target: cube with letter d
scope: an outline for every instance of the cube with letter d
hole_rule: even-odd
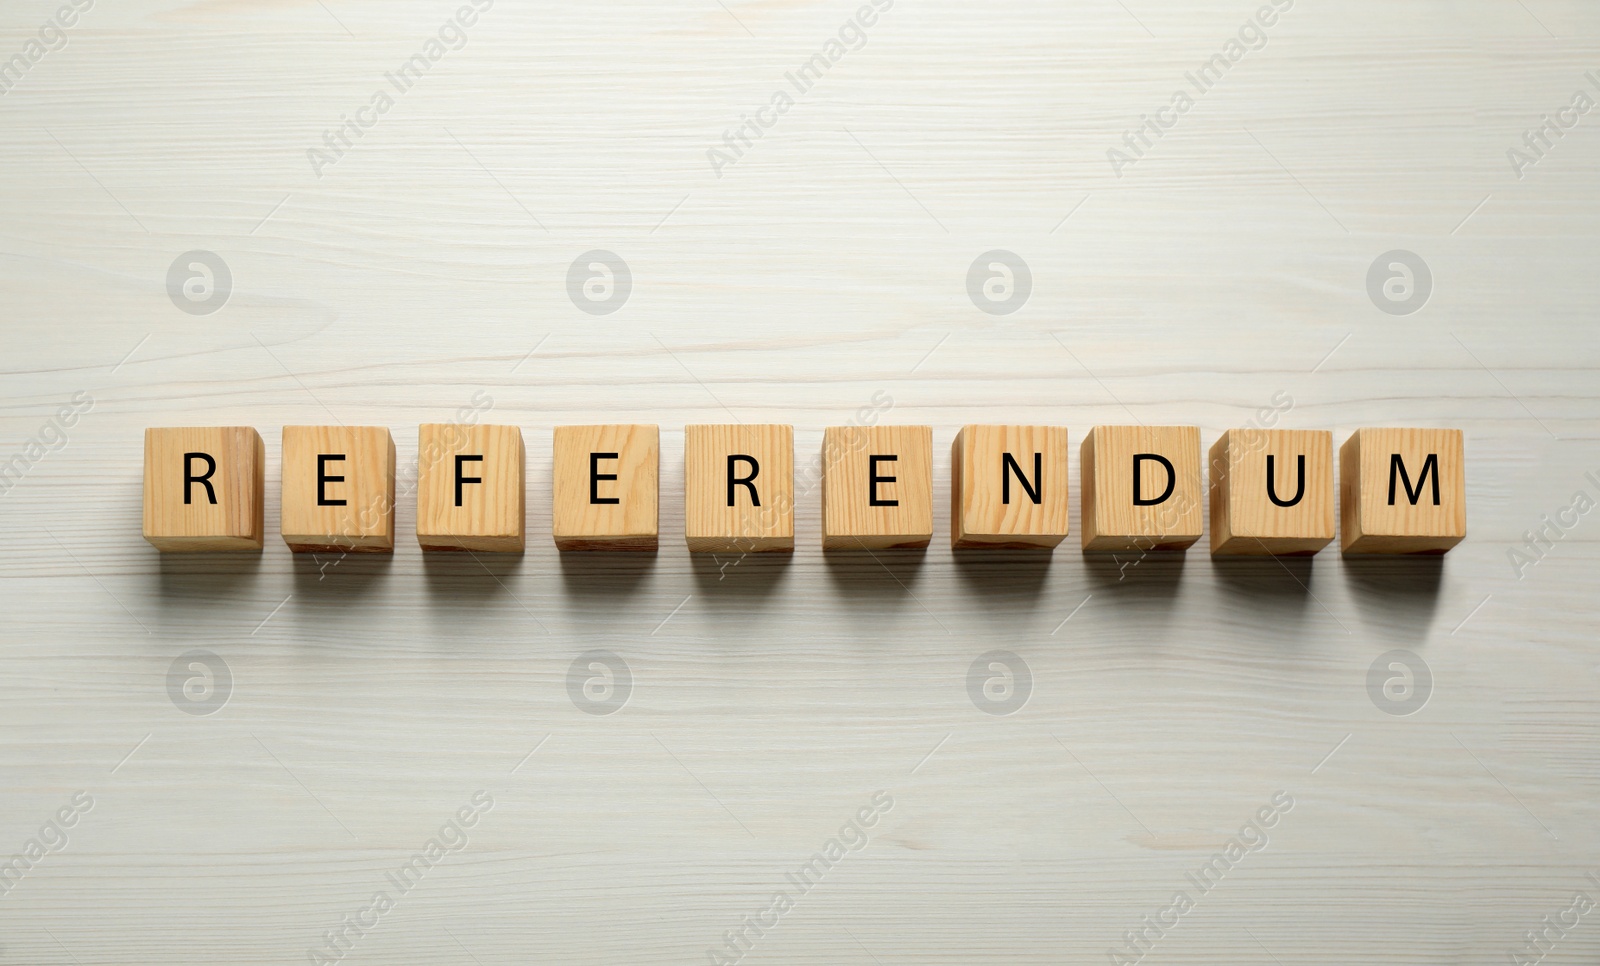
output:
[[[250,427],[146,428],[144,465],[143,537],[161,552],[196,552],[263,549],[264,539],[264,444],[258,432]]]
[[[617,424],[555,427],[553,443],[553,537],[557,548],[564,551],[595,550],[656,551],[658,547],[659,527],[658,515],[659,431],[656,425]]]
[[[423,550],[453,550],[521,553],[525,548],[525,452],[521,429],[515,426],[432,423],[418,427],[417,539]]]
[[[926,548],[932,538],[932,431],[930,426],[845,426],[826,429],[822,456],[823,520],[823,550]]]
[[[685,497],[685,536],[690,552],[788,552],[794,549],[793,427],[788,425],[733,425],[687,425],[684,432]]]
[[[1463,435],[1460,430],[1408,428],[1360,428],[1339,448],[1341,549],[1349,554],[1443,554],[1466,537],[1466,510]]]
[[[1202,492],[1198,427],[1186,426],[1096,426],[1086,437],[1080,449],[1080,487],[1082,507],[1082,546],[1084,551],[1152,551],[1185,550],[1201,537],[1203,525]]]
[[[1068,534],[1069,509],[1068,436],[1065,426],[1032,426],[967,425],[962,428],[952,444],[952,472],[951,535],[953,548],[1055,548]]]

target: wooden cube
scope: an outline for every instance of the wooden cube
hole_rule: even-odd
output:
[[[822,455],[823,523],[823,550],[925,548],[932,538],[932,431],[930,426],[848,426],[826,428]]]
[[[1034,426],[967,425],[959,431],[952,444],[951,538],[953,548],[1055,548],[1069,533],[1068,433],[1066,427]]]
[[[1327,545],[1335,536],[1332,435],[1326,431],[1230,429],[1209,450],[1210,487],[1211,553],[1218,555],[1312,555]]]
[[[525,551],[525,452],[521,429],[515,426],[430,423],[418,427],[417,539],[423,550],[510,552]]]
[[[658,546],[658,499],[659,431],[656,425],[620,424],[555,427],[553,450],[553,536],[557,548],[564,551],[599,550],[654,551]]]
[[[184,427],[145,429],[143,496],[143,537],[161,552],[201,552],[263,549],[264,536],[264,444],[258,432],[252,427]]]
[[[794,550],[794,519],[793,427],[788,425],[687,425],[684,437],[685,492],[685,532],[690,552],[786,552]]]
[[[1384,428],[1360,428],[1340,448],[1340,510],[1342,551],[1353,554],[1441,554],[1458,544],[1466,535],[1465,481],[1463,435],[1460,430]]]
[[[387,427],[284,426],[282,436],[282,488],[281,533],[288,547],[296,553],[391,553],[394,548],[394,487],[395,447]]]
[[[1203,525],[1202,493],[1198,428],[1186,426],[1097,426],[1085,438],[1080,450],[1080,479],[1082,514],[1082,543],[1083,551],[1173,551],[1186,549],[1201,537]]]

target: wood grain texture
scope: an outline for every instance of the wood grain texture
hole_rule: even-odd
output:
[[[84,792],[94,803],[0,900],[0,963],[27,966],[302,963],[483,789],[495,804],[343,957],[343,964],[662,966],[702,963],[882,789],[895,804],[744,958],[742,966],[1100,965],[1282,790],[1296,803],[1144,958],[1140,966],[1321,966],[1503,963],[1600,868],[1599,517],[1576,494],[1600,495],[1598,115],[1592,111],[1519,179],[1505,152],[1600,70],[1600,5],[1569,0],[1299,1],[1120,178],[1105,155],[1243,26],[1260,0],[969,3],[900,0],[719,178],[706,157],[861,5],[814,2],[495,4],[320,178],[306,155],[440,30],[458,2],[99,0],[0,102],[0,345],[0,858],[10,858]],[[1107,425],[1198,425],[1202,447],[1277,404],[1280,428],[1440,427],[1465,431],[1470,535],[1443,557],[1212,558],[1209,554],[952,553],[947,486],[934,488],[934,541],[923,553],[823,554],[819,460],[825,426],[932,425],[934,479],[949,479],[949,440],[966,424]],[[528,455],[525,554],[425,554],[408,535],[391,555],[293,554],[275,538],[259,554],[160,554],[140,538],[142,434],[147,426],[254,425],[265,439],[268,533],[278,532],[282,425],[380,425],[395,436],[398,533],[415,532],[417,427],[461,414],[522,428]],[[793,424],[798,542],[794,554],[692,554],[674,537],[653,554],[560,554],[550,542],[553,428],[595,422],[660,424],[663,533],[681,533],[685,424]],[[1427,260],[1432,293],[1411,316],[1380,311],[1366,281],[1377,256],[1400,248]],[[178,256],[200,248],[226,260],[233,291],[210,316],[179,311],[166,278]],[[626,259],[632,294],[609,316],[580,309],[567,285],[573,261],[598,248]],[[1026,260],[1032,293],[1011,315],[993,315],[969,296],[972,262],[997,247]],[[1389,715],[1368,691],[1368,672],[1395,648],[1426,661],[1433,691],[1415,714]],[[0,58],[21,50],[59,3],[0,4]],[[1600,961],[1600,922],[1583,917],[1543,966]],[[983,710],[1024,688],[994,649],[1026,662],[1027,700],[1011,715]],[[203,648],[227,665],[227,702],[215,669],[184,655]]]
[[[780,424],[742,425],[697,424],[684,427],[684,477],[683,506],[686,542],[690,552],[723,553],[794,551],[794,457],[793,426]]]
[[[417,539],[423,550],[460,550],[521,553],[525,548],[526,494],[524,445],[520,427],[501,425],[462,425],[454,423],[424,423],[418,429],[417,472]]]
[[[261,550],[264,542],[264,444],[258,432],[250,427],[168,427],[146,429],[144,436],[143,537],[162,552],[197,552]]]
[[[1335,537],[1337,491],[1334,485],[1334,462],[1331,432],[1311,430],[1270,430],[1251,428],[1227,430],[1209,449],[1207,459],[1211,553],[1225,555],[1307,555],[1322,551]]]
[[[557,548],[564,551],[612,550],[629,551],[656,551],[659,540],[659,429],[655,425],[615,424],[605,425],[556,427],[553,439],[552,535]]]
[[[280,504],[282,537],[292,551],[300,553],[392,553],[395,545],[395,444],[388,429],[380,426],[339,426],[284,426],[282,431]]]
[[[848,550],[919,549],[927,547],[933,535],[932,428],[928,426],[845,426],[826,429],[822,450],[822,545],[824,550]]]
[[[1002,549],[1055,548],[1068,535],[1070,512],[1069,440],[1066,427],[965,425],[957,432],[951,447],[951,541],[954,549]]]

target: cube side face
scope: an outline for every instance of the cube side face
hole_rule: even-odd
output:
[[[1056,547],[1068,534],[1070,510],[1070,482],[1067,462],[1069,443],[1066,427],[968,425],[959,432],[952,450],[952,546],[959,548],[1027,549]]]
[[[252,427],[176,427],[145,430],[142,524],[143,537],[161,552],[202,552],[260,550],[264,547],[264,444],[258,432]]]
[[[517,426],[434,423],[418,427],[417,538],[423,550],[507,552],[525,551],[525,450],[521,430]],[[458,477],[461,503],[457,506]],[[456,457],[478,457],[458,461]]]
[[[1324,431],[1236,429],[1228,431],[1212,450],[1211,469],[1223,486],[1213,488],[1212,552],[1225,555],[1303,555],[1315,553],[1327,545],[1335,536],[1332,436]],[[1223,500],[1220,527],[1216,500]]]
[[[659,429],[653,424],[612,424],[604,425],[555,427],[553,445],[553,498],[552,535],[557,548],[564,551],[606,550],[655,551],[659,543]]]
[[[829,427],[825,432],[823,451],[823,549],[828,550],[873,549],[920,549],[930,544],[932,536],[932,430],[930,426]],[[873,505],[874,493],[879,501],[886,505]]]
[[[394,548],[394,487],[395,447],[387,427],[287,426],[283,427],[281,534],[292,551],[303,553],[391,553]]]
[[[1093,496],[1085,496],[1086,513],[1092,512],[1092,523],[1084,522],[1084,550],[1089,551],[1171,551],[1187,549],[1202,536],[1204,513],[1198,427],[1102,426],[1090,430],[1095,440],[1085,453],[1092,452],[1093,467],[1085,466],[1085,486],[1094,486]]]
[[[1357,456],[1351,488],[1356,527],[1341,540],[1345,553],[1444,553],[1462,541],[1466,533],[1464,450],[1463,434],[1458,430],[1406,428],[1362,428],[1352,438]]]
[[[698,424],[685,426],[685,539],[690,552],[791,552],[794,547],[794,464],[793,427],[788,425],[720,425]]]

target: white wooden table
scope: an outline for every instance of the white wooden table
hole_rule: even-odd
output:
[[[1239,35],[1253,3],[898,1],[844,32],[843,54],[802,93],[786,77],[840,36],[852,3],[494,4],[427,61],[450,2],[95,2],[52,49],[28,47],[58,4],[19,0],[0,13],[0,58],[24,57],[0,105],[3,456],[24,455],[0,501],[0,863],[66,814],[0,900],[0,963],[707,963],[741,927],[749,964],[1101,963],[1139,958],[1126,936],[1187,891],[1193,906],[1143,944],[1152,963],[1502,963],[1582,891],[1600,899],[1600,734],[1596,514],[1585,515],[1520,575],[1507,553],[1582,492],[1600,499],[1596,335],[1599,113],[1583,115],[1520,177],[1507,152],[1600,72],[1600,8],[1561,0],[1436,4],[1298,0],[1204,93],[1185,78]],[[1443,560],[1214,562],[1201,548],[1175,560],[1088,560],[1075,551],[954,557],[948,548],[948,443],[963,422],[1064,422],[1075,446],[1095,423],[1195,423],[1205,444],[1283,399],[1286,427],[1455,426],[1468,438],[1469,538]],[[404,497],[393,559],[294,558],[277,537],[278,428],[288,423],[386,424],[414,469],[416,426],[488,398],[487,419],[520,424],[529,443],[529,550],[523,558],[422,556]],[[928,553],[825,560],[818,548],[819,491],[801,498],[792,561],[691,559],[682,546],[682,425],[728,420],[794,423],[802,473],[827,427],[876,405],[884,420],[935,426],[938,534]],[[253,424],[268,441],[268,546],[261,555],[161,557],[139,538],[142,428],[177,424]],[[653,558],[557,555],[549,541],[550,428],[608,420],[662,424],[663,550]],[[1392,648],[1417,654],[1433,681],[1420,711],[1390,715],[1368,689],[1368,666]],[[1395,316],[1368,294],[1368,266],[1391,249],[1415,253],[1432,275],[1422,308]],[[967,290],[973,260],[998,248],[1027,263],[1032,290],[1009,315],[982,311]],[[1032,683],[1019,711],[985,714],[967,688],[974,659],[996,648],[1018,656]],[[632,291],[609,315],[569,295],[568,266],[592,249],[623,259]],[[189,251],[214,252],[232,277],[220,309],[169,294],[168,268]],[[1205,893],[1190,879],[1279,793],[1294,805]],[[1119,176],[1106,152],[1186,87],[1193,103]],[[808,892],[788,879],[865,807],[874,823]],[[1541,943],[1550,962],[1594,962],[1600,927],[1591,912]],[[464,807],[475,823],[401,894],[390,881]],[[632,680],[620,710],[621,680],[568,681],[575,657],[614,653]],[[332,165],[308,157],[343,116],[373,120]],[[430,66],[380,114],[366,108],[413,53]],[[728,164],[724,135],[761,110],[773,124]],[[60,436],[49,421],[76,398],[86,410]]]

